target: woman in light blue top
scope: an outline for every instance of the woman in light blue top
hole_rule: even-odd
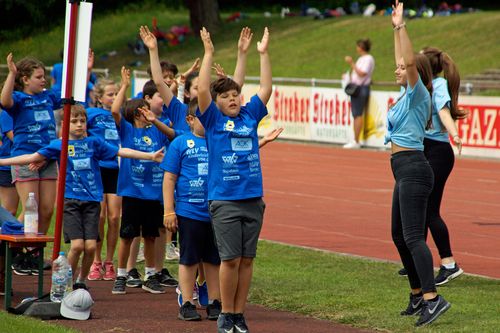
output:
[[[430,195],[427,210],[427,226],[430,230],[433,238],[438,249],[441,260],[440,270],[435,280],[437,286],[446,283],[462,274],[463,270],[456,264],[452,253],[448,229],[440,214],[440,208],[445,185],[454,165],[454,153],[450,143],[450,135],[457,147],[460,155],[462,143],[454,120],[466,117],[467,112],[458,108],[458,97],[460,82],[459,72],[454,62],[445,52],[433,47],[426,47],[420,53],[424,54],[430,61],[433,77],[432,114],[433,128],[426,131],[424,142],[424,153],[434,172],[434,187]],[[445,78],[437,76],[442,72]]]
[[[407,309],[401,312],[401,315],[410,315],[421,314],[415,326],[423,326],[435,320],[451,306],[442,296],[437,295],[433,272],[432,255],[426,243],[424,234],[428,199],[433,187],[433,172],[423,152],[423,141],[426,127],[428,127],[431,113],[432,74],[429,61],[425,56],[419,54],[415,55],[403,19],[403,4],[396,1],[392,15],[392,23],[394,28],[395,58],[397,66],[395,73],[397,82],[403,87],[401,96],[388,112],[388,131],[385,142],[391,142],[392,149],[391,166],[396,183],[394,188],[392,208],[392,237],[407,273],[411,290],[409,303]]]

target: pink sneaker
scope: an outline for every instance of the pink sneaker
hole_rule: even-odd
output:
[[[116,279],[116,275],[113,264],[112,262],[105,262],[104,265],[104,274],[103,279],[107,281],[115,280]]]
[[[103,278],[103,272],[104,274],[103,266],[101,262],[94,262],[91,267],[90,270],[90,272],[88,276],[88,280],[96,281],[97,280],[102,280]]]

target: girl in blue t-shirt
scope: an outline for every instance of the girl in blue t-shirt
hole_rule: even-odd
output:
[[[11,167],[9,166],[2,166],[0,169],[0,200],[2,207],[9,211],[12,215],[16,215],[19,202],[19,197],[14,185],[12,182]],[[13,124],[12,119],[7,113],[0,109],[0,130],[1,134],[0,157],[1,159],[10,157],[13,138]]]
[[[118,238],[122,199],[116,195],[118,175],[118,159],[115,155],[112,159],[101,161],[99,163],[104,193],[103,201],[101,203],[99,230],[100,240],[97,244],[94,261],[89,276],[89,280],[113,280],[117,277],[113,264],[113,260]],[[87,109],[87,127],[88,135],[99,137],[115,147],[120,147],[120,141],[115,122],[111,113],[111,107],[118,91],[118,87],[114,81],[109,79],[100,79],[94,88],[94,93],[97,107]],[[106,242],[106,253],[104,263],[101,254],[104,239]],[[108,224],[106,237],[105,234],[105,226],[106,220]]]
[[[34,152],[48,144],[51,140],[56,138],[56,130],[54,114],[54,110],[59,109],[61,104],[60,99],[50,91],[45,89],[46,83],[44,65],[38,60],[31,58],[24,58],[16,64],[13,60],[13,56],[11,52],[7,57],[7,64],[9,72],[2,90],[0,102],[5,111],[12,117],[14,138],[11,154],[13,157]],[[19,219],[22,220],[24,216],[24,206],[30,192],[35,193],[39,211],[39,232],[47,233],[53,212],[56,195],[57,166],[55,160],[50,160],[37,170],[31,170],[26,166],[11,166],[12,178],[23,206]]]
[[[441,260],[440,270],[436,278],[436,285],[442,285],[461,275],[463,271],[456,263],[452,253],[448,229],[440,214],[440,208],[446,182],[453,168],[455,159],[453,150],[450,144],[450,136],[458,149],[458,153],[461,153],[462,142],[454,120],[466,117],[468,112],[458,108],[458,98],[460,83],[460,78],[458,70],[454,62],[445,52],[433,47],[426,47],[421,51],[430,61],[433,77],[432,114],[433,127],[426,132],[424,142],[424,153],[434,172],[434,186],[429,198],[427,209],[427,225],[437,246]],[[443,72],[445,78],[437,76]]]
[[[388,132],[385,142],[391,142],[391,166],[395,181],[392,204],[392,237],[408,275],[411,290],[409,303],[407,309],[401,312],[401,316],[421,314],[415,325],[420,326],[429,324],[450,308],[450,304],[443,297],[437,294],[433,271],[432,255],[425,241],[425,233],[426,210],[429,196],[432,190],[434,177],[433,172],[423,152],[423,142],[426,126],[429,122],[431,111],[432,74],[428,59],[420,54],[415,55],[403,19],[403,4],[396,1],[392,15],[392,22],[394,29],[395,57],[397,67],[395,72],[397,82],[405,89],[401,96],[388,112]]]

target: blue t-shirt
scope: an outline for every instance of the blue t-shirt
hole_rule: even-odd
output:
[[[188,105],[184,104],[175,97],[173,97],[168,107],[164,105],[163,108],[163,115],[168,118],[172,121],[174,130],[176,131],[176,135],[182,135],[180,134],[190,133],[190,129],[189,125],[186,120],[187,113],[188,109]]]
[[[7,137],[7,133],[13,130],[13,122],[11,117],[5,112],[0,109],[0,129],[1,133],[0,154],[0,159],[7,158],[11,156],[12,141]],[[10,171],[12,167],[8,166],[0,166],[0,170]]]
[[[202,116],[197,108],[197,116],[204,127],[209,155],[209,187],[208,200],[239,200],[263,196],[262,174],[260,163],[257,128],[261,119],[267,115],[267,109],[258,96],[254,95],[246,105],[241,107],[240,113],[235,117],[226,116],[219,110],[213,101]]]
[[[101,202],[103,198],[103,189],[99,165],[99,160],[104,159],[110,159],[118,154],[118,148],[106,143],[102,139],[95,137],[88,137],[78,140],[69,140],[68,145],[68,151],[67,168],[65,192],[65,198],[75,199],[85,201],[90,201]],[[51,140],[49,145],[38,150],[38,153],[44,156],[48,159],[59,159],[61,151],[62,139]]]
[[[51,73],[52,78],[54,78],[55,82],[51,87],[51,89],[55,95],[56,96],[61,96],[62,83],[63,71],[63,62],[54,64]]]
[[[5,109],[12,118],[14,130],[14,140],[11,152],[11,156],[15,156],[33,153],[45,146],[52,140],[56,138],[56,130],[54,114],[54,110],[60,108],[61,104],[61,100],[50,91],[46,90],[36,95],[29,95],[20,91],[14,91],[12,97],[14,102],[11,108]]]
[[[425,138],[443,142],[449,142],[449,135],[446,129],[442,123],[439,114],[440,110],[446,107],[450,107],[451,98],[448,89],[447,80],[441,77],[433,78],[432,85],[433,83],[432,104],[432,128],[426,131]]]
[[[149,160],[142,160],[123,158],[120,162],[117,190],[117,195],[132,197],[141,199],[162,201],[162,192],[163,170],[159,167],[159,163]],[[122,116],[118,130],[120,137],[122,147],[129,148],[145,152],[154,152],[164,147],[168,147],[169,142],[166,136],[153,126],[149,126],[144,128],[136,128]]]
[[[196,220],[210,222],[207,197],[208,191],[208,151],[205,139],[196,136],[191,133],[187,133],[176,138],[171,144],[165,157],[160,166],[164,170],[178,176],[175,188],[175,208],[176,214]]]
[[[387,121],[388,130],[385,137],[384,143],[386,144],[390,141],[402,147],[424,151],[423,140],[425,133],[425,127],[429,118],[431,110],[431,96],[419,77],[417,82],[413,88],[409,84],[406,88],[406,94],[404,91],[397,103],[388,110]]]
[[[120,140],[115,121],[110,111],[105,110],[101,108],[87,108],[87,131],[90,136],[94,136],[102,139],[113,146],[119,148],[120,144]],[[103,160],[98,163],[102,167],[114,169],[118,169],[118,158],[116,156],[110,160]]]

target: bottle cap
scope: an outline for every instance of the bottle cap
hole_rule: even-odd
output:
[[[59,252],[59,255],[64,255],[65,253],[66,252],[63,251]]]

